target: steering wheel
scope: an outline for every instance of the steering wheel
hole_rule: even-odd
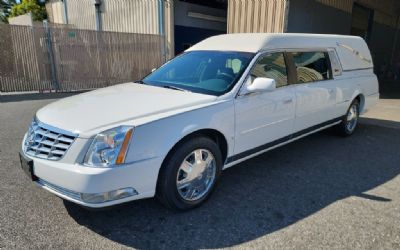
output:
[[[229,74],[224,72],[221,72],[217,74],[216,78],[224,78],[228,80],[229,81],[230,79],[230,81],[234,80],[235,77]]]

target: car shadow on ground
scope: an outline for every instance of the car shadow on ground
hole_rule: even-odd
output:
[[[224,171],[218,188],[204,206],[185,213],[175,213],[164,208],[154,199],[133,202],[105,211],[89,211],[65,201],[65,206],[70,216],[80,224],[113,241],[135,248],[216,248],[227,247],[250,241],[289,226],[323,209],[334,202],[351,196],[355,196],[376,202],[391,202],[390,198],[371,195],[366,192],[396,177],[400,172],[400,156],[399,152],[400,138],[400,130],[370,125],[361,124],[354,136],[346,138],[337,137],[330,131],[324,131],[261,155]]]

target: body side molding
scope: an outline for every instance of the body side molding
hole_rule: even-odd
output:
[[[337,117],[339,118],[332,119],[328,121],[313,126],[303,130],[297,132],[276,140],[251,149],[245,151],[235,155],[228,157],[225,164],[229,164],[240,160],[249,156],[271,148],[284,143],[301,138],[304,135],[309,134],[315,131],[316,132],[320,129],[326,127],[328,127],[334,125],[338,123],[342,120],[342,117]]]

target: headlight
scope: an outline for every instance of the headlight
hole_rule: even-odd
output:
[[[34,117],[29,127],[28,126],[28,131],[26,133],[24,137],[23,145],[23,149],[25,153],[27,148],[31,143],[33,143],[35,139],[35,135],[34,131],[37,130],[38,125],[37,122],[36,117]]]
[[[84,164],[88,166],[101,167],[110,167],[108,166],[123,164],[125,161],[125,156],[128,149],[130,140],[133,132],[133,127],[125,126],[121,126],[103,132],[97,135],[93,140],[86,155],[84,160]]]

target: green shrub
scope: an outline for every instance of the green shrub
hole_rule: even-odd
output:
[[[30,12],[32,16],[33,21],[41,21],[47,18],[47,14],[46,11],[45,6],[41,5],[35,0],[21,0],[23,1],[19,4],[13,5],[11,9],[10,16],[10,17],[14,17],[26,14]]]

